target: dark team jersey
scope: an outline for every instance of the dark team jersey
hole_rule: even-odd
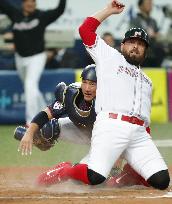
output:
[[[92,100],[91,103],[86,102],[84,99],[80,85],[77,83],[72,84],[68,86],[69,87],[64,86],[64,83],[60,83],[60,87],[58,84],[58,88],[56,91],[59,93],[55,94],[56,96],[56,100],[50,105],[48,107],[50,110],[53,117],[57,119],[61,117],[63,117],[67,115],[74,124],[78,126],[87,127],[92,127],[94,122],[95,122],[96,117],[95,108],[95,100]]]
[[[37,10],[33,13],[28,16],[24,16],[22,9],[18,9],[10,4],[7,0],[0,0],[0,10],[6,14],[11,20],[13,24],[13,26],[14,42],[16,47],[16,51],[22,56],[25,57],[40,53],[44,51],[44,33],[46,26],[47,26],[58,18],[58,17],[62,15],[65,9],[66,1],[67,0],[60,0],[59,6],[54,9],[45,11]]]

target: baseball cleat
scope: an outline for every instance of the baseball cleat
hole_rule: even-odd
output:
[[[64,162],[60,163],[54,167],[43,173],[39,175],[36,181],[36,184],[40,186],[47,186],[55,184],[60,182],[65,181],[69,178],[68,174],[68,170],[72,167],[72,164],[69,162]]]
[[[20,142],[23,137],[27,129],[26,128],[22,126],[18,126],[18,128],[17,126],[14,132],[14,137],[17,141],[18,139]]]
[[[106,184],[107,186],[112,187],[121,187],[126,186],[139,185],[143,185],[147,187],[149,187],[150,186],[145,179],[141,176],[128,164],[126,164],[123,169],[122,173],[116,176],[111,176],[111,177],[107,179]]]

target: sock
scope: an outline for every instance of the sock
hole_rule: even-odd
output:
[[[88,181],[87,170],[88,172],[87,164],[78,164],[74,166],[73,166],[68,170],[68,174],[72,179],[81,181],[86,184],[90,184],[89,179]]]
[[[124,168],[125,171],[129,173],[128,174],[136,180],[141,184],[147,187],[151,187],[150,186],[146,180],[140,175],[128,164],[126,164]]]

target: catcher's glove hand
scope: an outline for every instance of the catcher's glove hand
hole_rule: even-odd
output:
[[[49,150],[50,148],[54,146],[57,141],[58,138],[60,133],[60,128],[57,119],[53,119],[51,120],[42,127],[44,128],[41,129],[34,135],[33,140],[33,144],[38,148],[43,151]],[[24,127],[19,126],[19,127],[16,128],[14,132],[14,138],[18,140],[21,140],[25,133],[27,129]]]
[[[53,140],[52,142],[48,140],[47,141],[41,133],[41,131],[40,131],[36,133],[33,138],[33,144],[39,149],[43,151],[47,151],[48,150],[52,147],[53,147],[55,143]]]
[[[48,150],[55,145],[55,141],[56,143],[60,133],[60,128],[57,119],[53,119],[51,120],[43,126],[43,127],[38,133],[34,135],[33,140],[33,144],[41,150],[44,151]]]

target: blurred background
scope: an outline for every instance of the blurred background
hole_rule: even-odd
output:
[[[147,30],[151,38],[151,44],[153,48],[150,51],[147,62],[143,65],[145,73],[152,79],[154,86],[153,91],[152,112],[151,116],[152,122],[152,134],[166,159],[169,164],[171,160],[170,155],[170,148],[172,145],[172,80],[172,5],[171,0],[146,0],[140,1],[136,0],[122,1],[126,6],[125,11],[120,15],[112,17],[106,20],[98,30],[98,34],[103,37],[105,33],[110,35],[110,41],[106,42],[118,49],[127,29],[141,23],[142,27]],[[63,81],[67,84],[80,80],[79,76],[82,69],[87,65],[93,62],[86,52],[78,33],[78,28],[85,18],[106,5],[107,0],[82,1],[80,0],[67,0],[67,4],[64,13],[55,21],[46,27],[45,36],[45,49],[47,58],[44,70],[40,80],[39,87],[47,104],[51,103],[54,98],[54,88],[59,82]],[[0,8],[0,144],[1,148],[0,153],[0,164],[3,165],[5,161],[9,165],[19,165],[17,164],[30,165],[33,161],[33,157],[27,160],[16,154],[17,145],[17,141],[13,141],[13,131],[17,125],[26,124],[25,113],[25,95],[21,81],[16,71],[15,56],[15,47],[13,39],[13,34],[12,30],[14,25],[6,14]],[[38,165],[48,165],[68,159],[68,149],[65,149],[65,143],[62,143],[49,152],[50,158],[40,156],[43,154],[48,154],[35,149],[35,157]],[[59,0],[37,0],[36,3],[37,8],[42,10],[53,9],[58,5]],[[70,159],[76,161],[81,158],[87,150],[87,146],[80,146],[78,150],[76,146],[71,144],[70,147],[73,148],[73,154],[70,154]],[[22,0],[5,0],[18,9],[22,8]],[[138,22],[140,15],[145,17]],[[11,156],[15,157],[13,164]],[[7,153],[10,148],[11,154]],[[6,158],[4,161],[4,154]]]

